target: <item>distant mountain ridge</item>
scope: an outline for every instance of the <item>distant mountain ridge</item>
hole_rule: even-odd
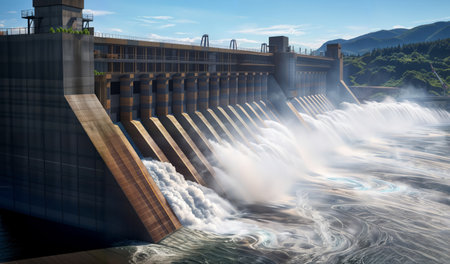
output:
[[[445,22],[439,22],[418,26],[411,29],[402,29],[382,30],[366,34],[349,40],[339,39],[328,41],[321,46],[318,50],[320,52],[325,52],[327,44],[336,43],[340,43],[342,46],[342,52],[347,55],[355,55],[367,53],[375,49],[390,47],[407,44],[422,42],[434,41],[442,39],[450,38],[450,21]]]

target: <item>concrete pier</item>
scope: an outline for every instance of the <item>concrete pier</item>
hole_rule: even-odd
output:
[[[185,90],[185,83],[184,74],[177,74],[172,77],[172,90],[173,88],[172,95],[172,114],[180,115],[182,113],[186,111]]]
[[[158,145],[159,146],[164,146],[163,152],[170,162],[174,165],[178,172],[182,174],[188,179],[199,184],[206,185],[204,180],[192,164],[189,159],[184,153],[158,118],[153,117],[146,120],[142,120],[142,122],[148,132]]]
[[[234,105],[238,103],[238,80],[239,74],[237,73],[232,73],[230,74],[229,83],[229,103],[230,105]]]
[[[169,79],[168,81],[169,74],[161,74],[157,76],[156,81],[156,116],[165,116],[169,114]]]
[[[176,118],[181,125],[188,134],[195,144],[212,165],[217,164],[217,159],[207,138],[202,130],[198,127],[190,116],[186,113],[182,113],[181,115],[177,115]]]
[[[240,74],[238,77],[238,86],[237,103],[242,104],[246,102],[247,100],[247,73],[243,73],[245,74]]]
[[[191,115],[190,116],[195,123],[200,129],[208,139],[213,140],[216,142],[222,142],[222,140],[227,140],[222,138],[216,131],[206,118],[201,112],[196,112]]]
[[[226,74],[221,76],[220,79],[220,106],[225,107],[229,105],[230,103],[230,91],[229,86],[230,78],[228,73]]]
[[[186,112],[190,114],[195,113],[196,110],[197,112],[198,91],[197,84],[197,78],[196,74],[188,74],[186,80],[185,79],[186,88],[186,92],[185,96],[186,100]]]

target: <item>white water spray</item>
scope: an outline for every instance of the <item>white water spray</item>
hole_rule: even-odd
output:
[[[193,182],[185,180],[183,176],[175,171],[175,168],[169,163],[164,163],[153,160],[143,160],[144,164],[180,221],[184,226],[200,230],[214,232],[224,234],[233,234],[240,233],[246,227],[243,223],[233,220],[237,212],[233,206],[210,189]]]
[[[407,102],[397,102],[391,99],[388,99],[383,102],[371,102],[361,105],[343,103],[343,110],[337,110],[321,115],[314,119],[307,115],[302,114],[308,124],[321,134],[321,137],[330,138],[334,141],[336,140],[341,141],[352,142],[360,140],[365,140],[385,134],[389,134],[402,133],[413,127],[420,125],[436,125],[450,120],[450,114],[443,110],[431,109],[425,108],[415,103]]]

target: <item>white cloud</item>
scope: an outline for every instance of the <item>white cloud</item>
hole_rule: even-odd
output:
[[[272,36],[277,35],[292,35],[296,36],[306,34],[301,30],[302,26],[303,25],[275,25],[270,27],[254,28],[249,28],[236,31],[234,32],[237,33],[249,34],[260,35]]]
[[[16,14],[18,12],[16,11],[8,11],[9,14]]]
[[[191,44],[196,43],[200,44],[201,37],[200,39],[200,37],[188,38],[190,37],[180,38],[171,37],[156,35],[158,34],[151,34],[147,36],[149,37],[148,38],[155,41],[168,42],[177,42],[187,44]]]
[[[174,25],[176,24],[166,24],[159,27],[162,29],[172,27],[176,26]]]
[[[399,29],[406,28],[405,26],[399,25],[395,25],[391,28],[395,29]]]
[[[83,10],[87,13],[91,13],[95,16],[102,16],[115,14],[115,12],[103,10],[97,10],[85,9]]]
[[[327,41],[329,40],[327,39],[315,39],[312,41],[299,41],[291,40],[290,39],[289,44],[294,46],[297,52],[298,50],[298,48],[302,47],[302,53],[303,53],[305,48],[310,49],[318,49],[321,45]]]
[[[109,31],[123,33],[123,30],[119,28],[110,28]]]
[[[252,44],[261,43],[255,40],[247,39],[243,38],[239,38],[235,40],[238,42],[236,43],[247,43]]]
[[[4,24],[0,24],[0,27],[4,28],[6,26]]]
[[[182,24],[198,24],[198,22],[196,21],[191,20],[187,19],[177,19],[172,22],[174,22]]]
[[[148,19],[144,17],[140,17],[136,18],[136,20],[147,24],[156,24],[161,22],[157,21],[156,21]]]
[[[173,17],[169,16],[142,16],[138,18],[144,19],[148,22],[146,23],[161,23],[165,21],[174,23],[185,24],[198,24],[198,22],[193,20],[187,19],[177,19]]]
[[[142,16],[145,18],[149,19],[164,20],[170,20],[174,19],[173,17],[169,16]]]
[[[243,43],[246,44],[256,44],[260,42],[254,40],[243,38],[238,39],[240,38],[236,39],[237,44],[239,45]],[[226,39],[210,40],[210,43],[213,44],[222,45],[226,44],[227,46],[231,41],[231,37],[230,39]]]

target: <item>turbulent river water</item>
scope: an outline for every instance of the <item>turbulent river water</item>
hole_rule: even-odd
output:
[[[359,106],[347,103],[342,109],[314,117],[302,115],[310,129],[284,125],[269,120],[260,131],[254,144],[235,146],[213,143],[219,162],[216,167],[216,173],[227,198],[223,198],[210,189],[185,180],[171,165],[148,160],[144,163],[185,227],[156,245],[139,245],[128,247],[131,263],[173,262],[222,263],[234,262],[249,263],[450,263],[450,225],[450,116],[448,112],[428,109],[409,102],[386,101],[381,103],[372,102]]]

